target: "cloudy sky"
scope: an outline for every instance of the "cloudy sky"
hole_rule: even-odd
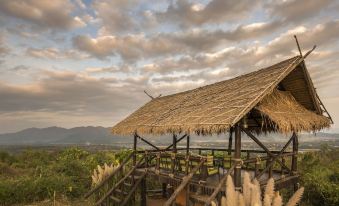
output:
[[[161,0],[151,1],[139,0],[0,0],[0,133],[11,132],[30,127],[42,127],[53,126],[70,127],[91,125],[96,126],[111,126],[151,99],[142,92],[146,90],[155,97],[160,94],[165,95],[193,88],[229,78],[267,66],[298,54],[293,36],[297,35],[304,53],[316,43],[317,49],[307,59],[306,64],[321,98],[334,118],[334,122],[339,122],[339,2],[334,0],[288,0],[284,1],[230,0],[169,1]],[[337,123],[332,131],[339,131]]]

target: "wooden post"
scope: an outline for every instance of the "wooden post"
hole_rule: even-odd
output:
[[[136,133],[135,133],[134,137],[133,152],[134,152],[133,157],[133,164],[135,167],[136,163],[137,149],[137,137],[138,137]]]
[[[293,153],[294,153],[292,157],[292,175],[296,175],[297,173],[297,163],[298,159],[297,161],[298,153],[298,137],[296,133],[294,131],[293,136],[294,136],[293,141]],[[297,183],[296,184],[295,182],[294,187],[295,192],[298,188],[299,184]]]
[[[259,172],[260,163],[257,158],[257,161],[255,163],[255,177],[257,177],[257,175],[258,175],[260,171]]]
[[[268,172],[268,177],[271,178],[273,174],[273,165],[271,165],[272,163],[271,164],[272,160],[272,157],[271,157],[267,160],[266,164],[267,162],[266,166],[269,167]]]
[[[250,152],[248,150],[247,153],[246,159],[249,160],[250,158]],[[246,164],[246,169],[250,168],[249,167],[249,163]]]
[[[146,179],[146,175],[141,181],[140,188],[141,186],[140,190],[141,188],[141,206],[146,206],[147,204],[147,188]]]
[[[177,152],[177,137],[174,133],[173,135],[173,144],[171,157],[172,163],[172,175],[174,175],[175,171],[176,158],[175,156]]]
[[[167,183],[162,183],[162,196],[163,198],[167,198]]]
[[[239,125],[237,124],[235,128],[235,144],[234,161],[235,166],[234,173],[234,182],[236,189],[240,189],[241,185],[241,131]]]
[[[186,141],[187,139],[186,150],[186,155],[188,156],[189,155],[190,143],[190,137],[188,134],[186,138],[187,138]]]
[[[285,157],[282,157],[282,160],[281,160],[284,165],[286,164],[286,162]],[[284,175],[284,169],[281,165],[281,175]]]
[[[189,173],[189,151],[190,137],[188,134],[186,138],[187,142],[186,149],[186,153],[185,166],[186,172],[185,170],[187,176]],[[186,187],[186,205],[188,206],[189,204],[190,188],[190,184],[188,183]]]
[[[133,153],[134,151],[133,158],[133,166],[136,166],[137,152],[137,140],[138,136],[136,132],[134,135],[134,136]],[[134,175],[133,173],[132,178],[133,184],[135,184],[135,180]],[[135,193],[134,196],[132,198],[132,202],[134,205],[135,201]]]
[[[293,139],[293,153],[294,153],[292,157],[292,172],[296,174],[297,172],[297,161],[298,145],[298,137],[296,133],[293,133],[294,138]]]
[[[229,131],[229,138],[228,151],[228,155],[231,155],[232,147],[232,138],[233,128],[231,127]]]
[[[177,151],[177,137],[174,133],[173,135],[173,150],[172,148],[173,153],[176,153]]]

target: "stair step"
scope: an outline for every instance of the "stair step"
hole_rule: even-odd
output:
[[[136,180],[140,179],[141,176],[137,175],[134,175],[134,179]],[[132,175],[127,178],[131,180],[133,179],[133,175]]]
[[[196,201],[196,202],[205,203],[209,197],[208,195],[199,195],[194,193],[190,193],[190,198]]]
[[[122,201],[118,198],[113,196],[110,196],[110,200],[111,199],[116,202],[119,203]]]
[[[116,189],[115,191],[120,194],[127,195],[128,193],[124,191],[123,191],[120,189]]]

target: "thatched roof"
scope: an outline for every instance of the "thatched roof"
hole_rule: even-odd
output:
[[[277,87],[292,88],[287,90],[295,97],[293,110],[299,110],[302,106],[304,109],[302,115],[311,113],[321,115],[321,110],[319,110],[319,105],[314,96],[314,89],[311,81],[304,75],[297,79],[290,75],[294,72],[308,74],[303,61],[305,57],[297,56],[269,67],[234,78],[191,90],[171,95],[156,98],[147,103],[118,124],[113,127],[112,133],[122,135],[131,135],[135,133],[142,134],[190,133],[205,134],[221,133],[227,131],[244,117],[250,115],[249,122],[250,126],[257,130],[265,122],[263,117],[255,109],[259,102],[263,103],[258,108],[274,121],[277,125],[281,124],[284,131],[291,130],[304,130],[319,129],[329,125],[322,122],[319,126],[317,121],[309,126],[304,126],[300,127],[295,124],[287,126],[277,117],[277,113],[269,112],[269,107],[265,106],[269,100],[263,101],[266,96],[271,94]],[[287,121],[296,121],[301,120],[297,114],[293,117],[289,114],[285,113],[281,115],[288,115]],[[266,130],[276,130],[278,126],[275,126]],[[294,90],[293,84],[298,84],[297,90]],[[284,112],[289,108],[284,107]],[[315,118],[309,118],[311,122]]]
[[[285,133],[292,131],[298,132],[301,131],[315,131],[324,128],[328,127],[330,124],[330,119],[324,116],[316,114],[315,112],[308,110],[296,101],[291,92],[287,91],[280,91],[275,88],[272,93],[266,96],[255,108],[261,112],[265,116],[266,124],[269,125],[279,131]]]

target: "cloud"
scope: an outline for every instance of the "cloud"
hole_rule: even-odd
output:
[[[122,58],[127,61],[133,61],[138,60],[143,58],[147,58],[170,54],[180,51],[182,47],[169,39],[162,36],[157,36],[151,39],[147,39],[144,35],[128,35],[123,37],[111,36],[104,36],[96,38],[92,38],[88,36],[77,36],[73,38],[73,45],[78,49],[86,52],[98,58],[102,59],[109,56],[119,55]]]
[[[5,38],[3,33],[0,33],[0,57],[2,57],[8,55],[10,53],[10,49],[5,43]]]
[[[88,58],[88,55],[84,54],[81,53],[75,50],[67,50],[61,51],[57,48],[40,48],[42,49],[36,48],[29,48],[26,50],[26,54],[29,56],[37,58],[48,59],[54,59],[52,60],[61,59],[83,59]]]
[[[74,9],[74,5],[68,0],[39,1],[35,0],[2,0],[0,3],[0,11],[4,14],[8,16],[17,18],[31,23],[42,28],[55,29],[69,29],[74,28],[81,27],[85,25],[83,21],[77,16],[73,17],[71,14]]]
[[[87,7],[85,3],[81,0],[75,0],[75,3],[82,9],[86,9]]]
[[[95,0],[92,5],[95,11],[97,18],[101,20],[103,27],[101,32],[106,34],[117,33],[132,30],[137,27],[137,23],[135,21],[132,16],[134,15],[131,9],[137,4],[137,0],[116,0],[112,1],[108,0]]]
[[[210,31],[203,29],[187,30],[189,31],[170,33],[164,33],[148,36],[141,34],[131,34],[123,36],[114,36],[110,35],[106,36],[99,36],[96,38],[92,38],[88,36],[80,35],[73,37],[73,43],[74,47],[91,55],[100,59],[117,55],[127,61],[136,61],[141,59],[172,55],[176,55],[184,53],[196,53],[202,51],[208,52],[213,51],[216,47],[220,47],[230,42],[240,41],[254,38],[258,38],[267,34],[273,29],[277,28],[279,26],[279,22],[275,21],[270,23],[263,22],[259,22],[246,25],[239,25],[236,29],[228,31],[220,30]]]
[[[278,1],[280,2],[272,1],[268,3],[267,3],[265,7],[266,7],[271,17],[275,18],[278,17],[284,21],[290,23],[295,23],[293,24],[299,23],[306,19],[310,18],[314,18],[315,16],[335,2],[334,0],[321,0],[323,1],[315,0],[308,0],[307,2],[303,1],[295,0],[288,0],[286,1]]]
[[[84,115],[93,114],[104,114],[108,112],[121,116],[121,112],[126,112],[126,108],[120,105],[124,105],[128,107],[136,107],[137,99],[143,99],[142,89],[137,86],[132,84],[128,87],[121,87],[129,82],[123,82],[114,78],[95,78],[72,72],[59,72],[46,70],[38,74],[37,80],[33,83],[18,85],[12,85],[4,82],[0,82],[0,96],[4,99],[0,103],[0,113],[7,112],[52,112],[81,113]],[[133,79],[132,81],[135,85],[138,82]]]
[[[233,73],[233,75],[237,75],[241,73],[250,71],[264,67],[293,56],[298,55],[295,41],[292,35],[297,34],[303,50],[305,52],[316,44],[320,47],[319,49],[328,47],[334,44],[335,45],[338,40],[337,36],[339,35],[339,21],[330,21],[323,24],[319,24],[309,28],[303,27],[296,27],[285,32],[265,44],[258,44],[244,45],[241,47],[227,47],[218,51],[212,52],[200,52],[189,55],[183,55],[179,57],[171,57],[158,59],[149,64],[142,65],[142,70],[145,72],[164,74],[172,73],[176,71],[180,71],[199,70],[209,68],[214,69],[226,67],[230,69]]]
[[[18,72],[25,71],[29,69],[30,68],[24,65],[19,65],[17,66],[16,66],[10,69],[13,71]]]
[[[227,21],[232,21],[241,19],[246,17],[253,9],[257,5],[258,1],[254,0],[239,0],[235,2],[230,0],[212,0],[205,5],[204,4],[196,3],[186,0],[180,0],[173,2],[172,1],[165,12],[156,12],[157,19],[161,22],[169,22],[183,26],[189,26],[200,25],[208,23],[223,23]]]
[[[86,70],[85,71],[89,73],[95,74],[106,73],[112,73],[117,72],[121,69],[115,66],[111,66],[113,67],[92,67],[86,68]]]

